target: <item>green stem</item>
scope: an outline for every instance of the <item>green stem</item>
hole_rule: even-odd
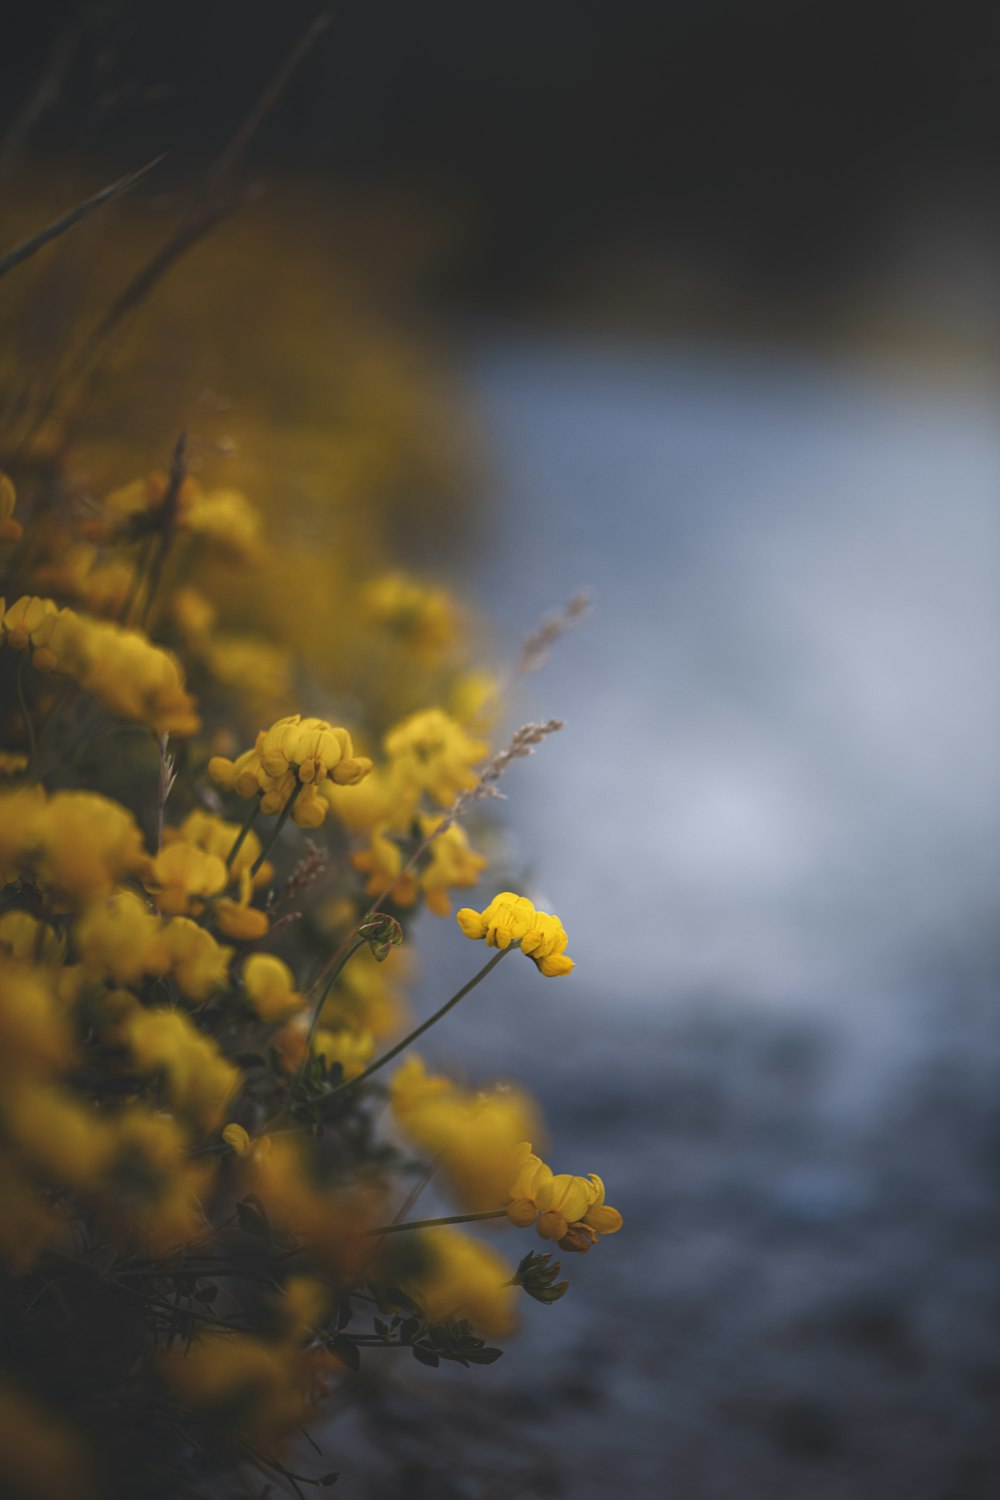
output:
[[[342,1083],[325,1096],[332,1099],[342,1092],[363,1082],[404,1050],[440,1020],[483,980],[512,949],[514,945],[510,948],[498,950],[488,962],[451,998],[424,1022],[355,1077]]]
[[[19,652],[16,674],[16,687],[19,706],[24,724],[29,746],[29,758],[28,773],[31,778],[35,778],[37,767],[37,744],[33,722],[27,703],[23,680],[23,674],[26,651]]]
[[[250,869],[251,878],[255,877],[276,843],[281,834],[303,785],[296,776],[295,787],[282,810],[272,835],[266,846],[262,847],[260,854]]]
[[[257,793],[252,801],[251,808],[226,858],[225,863],[227,870],[231,870],[236,857],[250,832],[259,810],[262,793]]]
[[[423,1220],[392,1224],[367,1231],[367,1236],[378,1236],[392,1233],[486,1220],[506,1217],[506,1208],[487,1211],[432,1218]]]
[[[335,982],[351,958],[369,940],[360,935],[347,949],[331,973],[328,981],[315,1007],[311,1018],[303,1061],[299,1069],[300,1075],[304,1072],[310,1060],[314,1038],[319,1025],[321,1012]]]

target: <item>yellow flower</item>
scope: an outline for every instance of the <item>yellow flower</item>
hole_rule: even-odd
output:
[[[208,771],[213,780],[225,790],[233,792],[242,799],[247,800],[259,794],[268,783],[256,750],[244,751],[235,761],[222,756],[214,756],[209,760]]]
[[[10,884],[31,866],[41,849],[46,796],[41,786],[23,785],[16,788],[0,791],[0,884]]]
[[[42,1173],[56,1186],[88,1187],[94,1184],[104,1169],[111,1153],[113,1142],[108,1126],[83,1102],[67,1091],[22,1080],[6,1091],[2,1107],[5,1134],[37,1171]]]
[[[299,781],[305,784],[320,784],[328,775],[340,785],[352,785],[364,778],[371,770],[371,760],[354,757],[351,737],[346,729],[330,725],[324,720],[293,715],[279,720],[257,737],[256,750],[265,773],[274,780],[281,781],[290,771],[296,773]]]
[[[147,886],[154,894],[159,908],[165,915],[198,914],[204,909],[204,898],[218,895],[228,883],[229,875],[222,858],[187,843],[172,841],[155,857]]]
[[[355,1078],[364,1070],[374,1055],[375,1040],[370,1032],[356,1033],[346,1029],[335,1032],[321,1027],[317,1032],[313,1045],[314,1054],[322,1057],[328,1070],[335,1065],[340,1065],[344,1081]]]
[[[465,1091],[441,1076],[427,1075],[419,1058],[413,1055],[397,1071],[390,1083],[390,1096],[394,1119],[402,1131],[429,1154],[437,1158],[442,1176],[471,1212],[504,1206],[516,1167],[520,1143],[538,1118],[532,1102],[522,1092],[501,1086],[487,1092]]]
[[[38,867],[38,881],[74,903],[110,894],[119,881],[131,876],[142,879],[149,874],[150,862],[143,848],[141,834],[132,814],[119,804],[99,794],[87,791],[61,791],[53,794],[39,814],[38,823],[42,846]]]
[[[516,1325],[516,1289],[508,1284],[512,1278],[512,1268],[493,1248],[462,1232],[449,1228],[421,1232],[418,1243],[430,1253],[427,1269],[407,1282],[404,1288],[416,1297],[430,1323],[466,1318],[482,1336],[499,1338],[512,1332]]]
[[[556,977],[568,974],[574,967],[573,961],[564,953],[569,939],[558,918],[538,911],[528,899],[509,892],[501,892],[481,913],[469,908],[462,908],[455,916],[464,935],[473,940],[485,940],[488,946],[503,950],[516,943],[534,961],[540,972],[547,977]]]
[[[434,833],[442,819],[437,817],[422,817],[419,823],[424,836],[434,835],[430,847],[430,862],[420,875],[419,880],[428,909],[439,917],[449,917],[453,911],[448,889],[454,887],[466,888],[476,884],[487,863],[486,858],[471,850],[464,830],[454,822],[441,833]]]
[[[185,996],[193,1001],[202,1002],[215,990],[226,986],[228,982],[228,966],[234,952],[231,948],[218,944],[213,936],[195,922],[185,917],[175,917],[164,925],[162,932],[168,963],[168,970]]]
[[[459,612],[445,590],[422,584],[399,570],[378,576],[365,585],[361,593],[362,608],[367,621],[391,635],[416,657],[432,665],[456,645],[461,623]]]
[[[427,794],[443,808],[449,807],[460,792],[471,789],[477,782],[477,775],[471,768],[483,759],[488,749],[486,742],[471,738],[462,726],[441,709],[430,709],[413,714],[392,728],[385,737],[385,749],[401,782]]]
[[[243,987],[252,1008],[262,1021],[271,1022],[285,1019],[302,1008],[305,1002],[295,987],[294,975],[285,962],[273,954],[254,954],[245,963],[242,973]]]
[[[223,1106],[239,1082],[239,1072],[223,1055],[214,1041],[197,1030],[188,1018],[178,1010],[148,1010],[139,1006],[125,1019],[124,1032],[136,1067],[143,1073],[162,1072],[166,1079],[167,1096],[176,1110],[189,1113],[207,1129],[220,1117]]]
[[[149,911],[141,897],[131,890],[123,889],[103,901],[92,904],[75,924],[74,934],[76,946],[85,972],[89,978],[109,978],[119,984],[131,984],[144,975],[165,973],[169,960],[160,920]]]
[[[23,529],[20,523],[14,519],[13,514],[16,503],[16,492],[13,483],[5,473],[0,472],[0,541],[17,541],[23,534]]]
[[[17,776],[27,769],[29,762],[27,755],[15,752],[0,751],[0,776]]]
[[[56,614],[58,608],[52,599],[24,595],[6,608],[1,622],[5,640],[14,649],[23,651],[31,642],[33,633],[39,629],[45,619]]]
[[[509,1188],[509,1200],[506,1210],[508,1218],[519,1227],[527,1227],[537,1221],[537,1232],[542,1238],[559,1242],[561,1248],[571,1251],[585,1252],[598,1240],[599,1235],[618,1232],[622,1225],[622,1214],[605,1203],[605,1190],[603,1180],[593,1173],[587,1178],[565,1174],[555,1174],[532,1150],[529,1142],[521,1142],[518,1151],[518,1166]]]
[[[164,833],[165,846],[178,842],[193,846],[226,861],[240,833],[240,826],[205,810],[196,809],[190,812],[178,828],[167,828]],[[250,870],[261,854],[261,844],[256,832],[249,830],[231,864],[231,874],[238,879]],[[273,866],[265,861],[253,879],[253,886],[266,886],[273,877]]]
[[[416,898],[418,886],[416,876],[410,871],[402,875],[403,861],[399,846],[388,837],[384,829],[375,827],[371,834],[368,848],[351,855],[351,862],[355,869],[368,876],[364,889],[366,894],[373,899],[380,897],[387,888],[392,887],[392,899],[398,906],[410,906]]]
[[[230,1146],[236,1156],[246,1155],[250,1151],[252,1144],[251,1137],[244,1127],[236,1123],[230,1123],[222,1130],[221,1135],[224,1142]]]
[[[60,964],[65,957],[66,941],[52,926],[21,910],[9,910],[0,917],[0,949],[11,957],[28,962],[34,961],[46,964]]]
[[[241,563],[250,563],[259,560],[262,553],[260,515],[241,492],[233,489],[219,489],[205,493],[197,492],[182,517],[183,528],[210,542],[224,554]]]

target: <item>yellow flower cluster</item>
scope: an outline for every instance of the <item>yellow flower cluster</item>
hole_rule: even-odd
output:
[[[519,1168],[511,1183],[506,1213],[511,1222],[523,1228],[535,1224],[539,1235],[544,1239],[555,1241],[566,1251],[587,1252],[600,1236],[617,1232],[622,1226],[622,1215],[605,1202],[605,1190],[603,1180],[594,1173],[587,1178],[565,1174],[555,1174],[532,1150],[529,1142],[519,1144]]]
[[[488,946],[504,950],[515,944],[533,960],[541,973],[547,977],[557,977],[569,974],[575,965],[565,952],[569,938],[558,918],[536,910],[530,900],[510,892],[502,892],[480,913],[466,907],[458,911],[457,920],[464,935],[473,940],[485,940]]]
[[[25,595],[3,609],[0,629],[4,642],[16,650],[30,650],[32,665],[38,670],[71,678],[113,713],[147,726],[158,734],[192,735],[201,726],[193,698],[186,692],[180,663],[173,654],[153,644],[143,632],[79,614],[69,607],[59,609],[52,599]]]
[[[258,734],[254,748],[243,753],[234,761],[220,755],[210,759],[209,772],[218,785],[246,800],[259,795],[262,813],[280,813],[292,800],[291,817],[300,827],[316,828],[325,820],[329,804],[318,792],[327,781],[346,787],[362,781],[371,771],[371,760],[354,755],[351,737],[346,729],[332,726],[324,720],[293,715],[279,720]]]
[[[261,555],[261,517],[242,492],[234,489],[221,489],[205,492],[195,478],[187,476],[180,485],[176,498],[176,513],[173,519],[177,530],[209,543],[221,553],[243,563],[258,561]],[[87,524],[85,531],[90,539],[104,543],[142,535],[157,527],[171,481],[164,471],[154,471],[111,492],[105,499],[102,517]]]

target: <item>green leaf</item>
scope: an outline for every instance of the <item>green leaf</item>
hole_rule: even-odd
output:
[[[430,1367],[437,1368],[439,1365],[439,1356],[431,1350],[421,1345],[417,1344],[412,1347],[413,1356],[419,1362]]]

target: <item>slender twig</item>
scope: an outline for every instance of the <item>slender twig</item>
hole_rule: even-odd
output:
[[[157,813],[157,853],[161,851],[163,846],[166,804],[176,780],[175,761],[168,751],[169,734],[165,733],[157,736],[159,751],[159,767]]]
[[[409,1046],[439,1021],[482,981],[516,945],[498,950],[479,971],[442,1006],[427,1019],[354,1078],[346,1080],[325,1096],[327,1100],[335,1097],[346,1090],[354,1087],[366,1080]]]
[[[262,847],[261,851],[250,870],[251,878],[255,877],[267,858],[281,834],[303,785],[296,774],[295,787],[285,803],[271,837],[267,844]]]
[[[187,473],[186,450],[186,432],[182,429],[178,436],[172,452],[167,487],[157,512],[156,523],[158,534],[158,543],[150,564],[149,579],[141,614],[141,624],[147,625],[161,580],[167,557],[175,535],[180,502],[180,495]]]
[[[249,812],[226,858],[225,863],[227,870],[231,870],[234,862],[243,844],[250,833],[260,807],[261,793],[257,793],[252,800]]]
[[[33,235],[0,256],[0,278],[32,257],[46,245],[66,232],[97,209],[127,192],[149,172],[165,159],[165,154],[161,154],[138,169],[126,174],[57,218]]]
[[[500,1218],[506,1216],[506,1209],[502,1208],[494,1210],[431,1218],[403,1223],[394,1223],[365,1231],[367,1236],[381,1236],[393,1233]]]
[[[367,943],[368,939],[363,935],[358,935],[347,950],[338,965],[332,970],[325,988],[314,1007],[306,1040],[304,1057],[299,1070],[300,1076],[309,1064],[313,1043],[324,1005],[336,981],[354,954]]]
[[[18,702],[28,742],[29,752],[28,777],[34,778],[37,771],[37,744],[33,721],[27,703],[23,680],[23,674],[26,651],[21,651],[18,656],[16,675],[16,687]]]

